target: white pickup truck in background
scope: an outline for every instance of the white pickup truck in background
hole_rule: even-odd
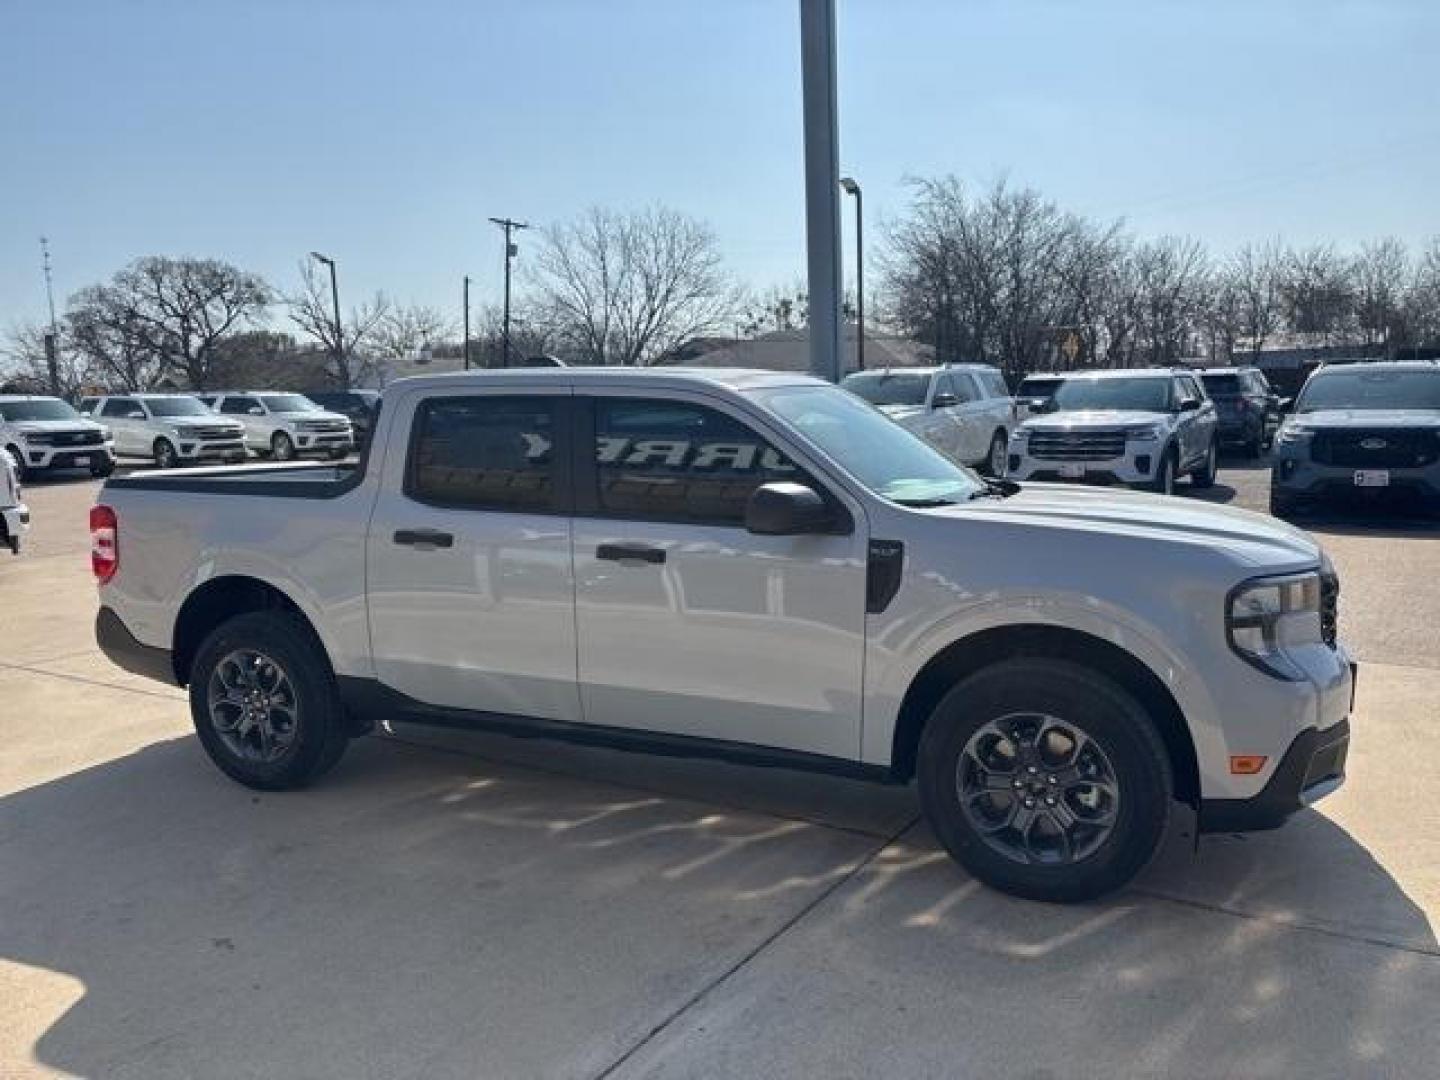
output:
[[[91,517],[100,647],[123,668],[187,687],[197,735],[219,768],[254,788],[295,788],[333,767],[351,737],[396,722],[429,722],[905,782],[917,777],[924,811],[945,848],[976,877],[1002,890],[1046,900],[1083,900],[1124,885],[1152,858],[1177,799],[1197,808],[1202,829],[1270,828],[1342,782],[1352,706],[1353,667],[1336,637],[1337,576],[1308,535],[1267,517],[1156,495],[981,480],[846,391],[799,375],[575,368],[429,376],[390,385],[367,454],[358,465],[274,466],[137,474],[107,482]]]

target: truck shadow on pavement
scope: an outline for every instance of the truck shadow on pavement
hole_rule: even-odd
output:
[[[206,763],[193,737],[166,742],[0,799],[0,988],[3,1074],[30,1055],[43,1066],[85,1076],[508,1076],[597,1076],[624,1058],[619,1074],[770,1075],[1140,1074],[1290,1076],[1429,1072],[1439,1051],[1440,949],[1425,915],[1362,846],[1319,813],[1259,838],[1207,837],[1196,858],[1180,835],[1136,888],[1105,902],[1067,909],[1010,900],[966,879],[915,821],[911,791],[698,762],[661,762],[600,751],[465,736],[431,745],[364,739],[326,782],[306,793],[258,794],[229,783]]]

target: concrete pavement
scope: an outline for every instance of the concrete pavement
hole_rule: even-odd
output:
[[[1365,659],[1348,786],[1277,833],[1203,839],[1196,855],[1185,820],[1137,887],[1105,903],[1065,909],[1013,901],[979,887],[946,859],[917,820],[913,792],[777,771],[641,757],[490,736],[405,730],[397,740],[358,742],[331,779],[310,792],[262,796],[228,782],[206,762],[191,734],[181,692],[124,675],[94,655],[84,516],[91,484],[29,487],[37,534],[29,554],[0,561],[0,951],[0,1076],[232,1077],[1033,1076],[1430,1075],[1440,1054],[1440,819],[1431,809],[1440,771],[1433,735],[1440,669],[1427,590],[1440,576],[1440,542],[1423,533],[1336,532],[1326,538],[1346,583],[1341,630]],[[1221,474],[1241,502],[1254,477]]]

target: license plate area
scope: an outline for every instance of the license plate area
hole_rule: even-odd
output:
[[[77,466],[85,466],[90,464],[90,459],[88,455],[76,455],[73,459],[74,464]]]
[[[1388,470],[1356,470],[1354,474],[1354,486],[1361,488],[1371,488],[1388,487],[1390,482],[1390,475]]]
[[[1084,465],[1080,463],[1069,463],[1067,462],[1058,464],[1058,473],[1062,478],[1073,479],[1083,479],[1086,474],[1086,469]]]

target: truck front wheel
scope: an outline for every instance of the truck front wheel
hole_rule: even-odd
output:
[[[197,653],[190,680],[189,693],[192,716],[199,739],[214,763],[230,777],[252,788],[276,791],[304,786],[324,773],[338,761],[348,742],[334,677],[318,642],[303,622],[289,614],[268,611],[240,614],[211,631]]]
[[[930,825],[946,849],[968,872],[989,886],[1028,899],[1059,902],[1087,901],[1123,887],[1150,862],[1167,830],[1174,785],[1168,755],[1146,712],[1131,695],[1108,677],[1070,661],[1022,658],[996,663],[962,680],[941,700],[924,729],[919,750],[918,775],[922,806]]]

